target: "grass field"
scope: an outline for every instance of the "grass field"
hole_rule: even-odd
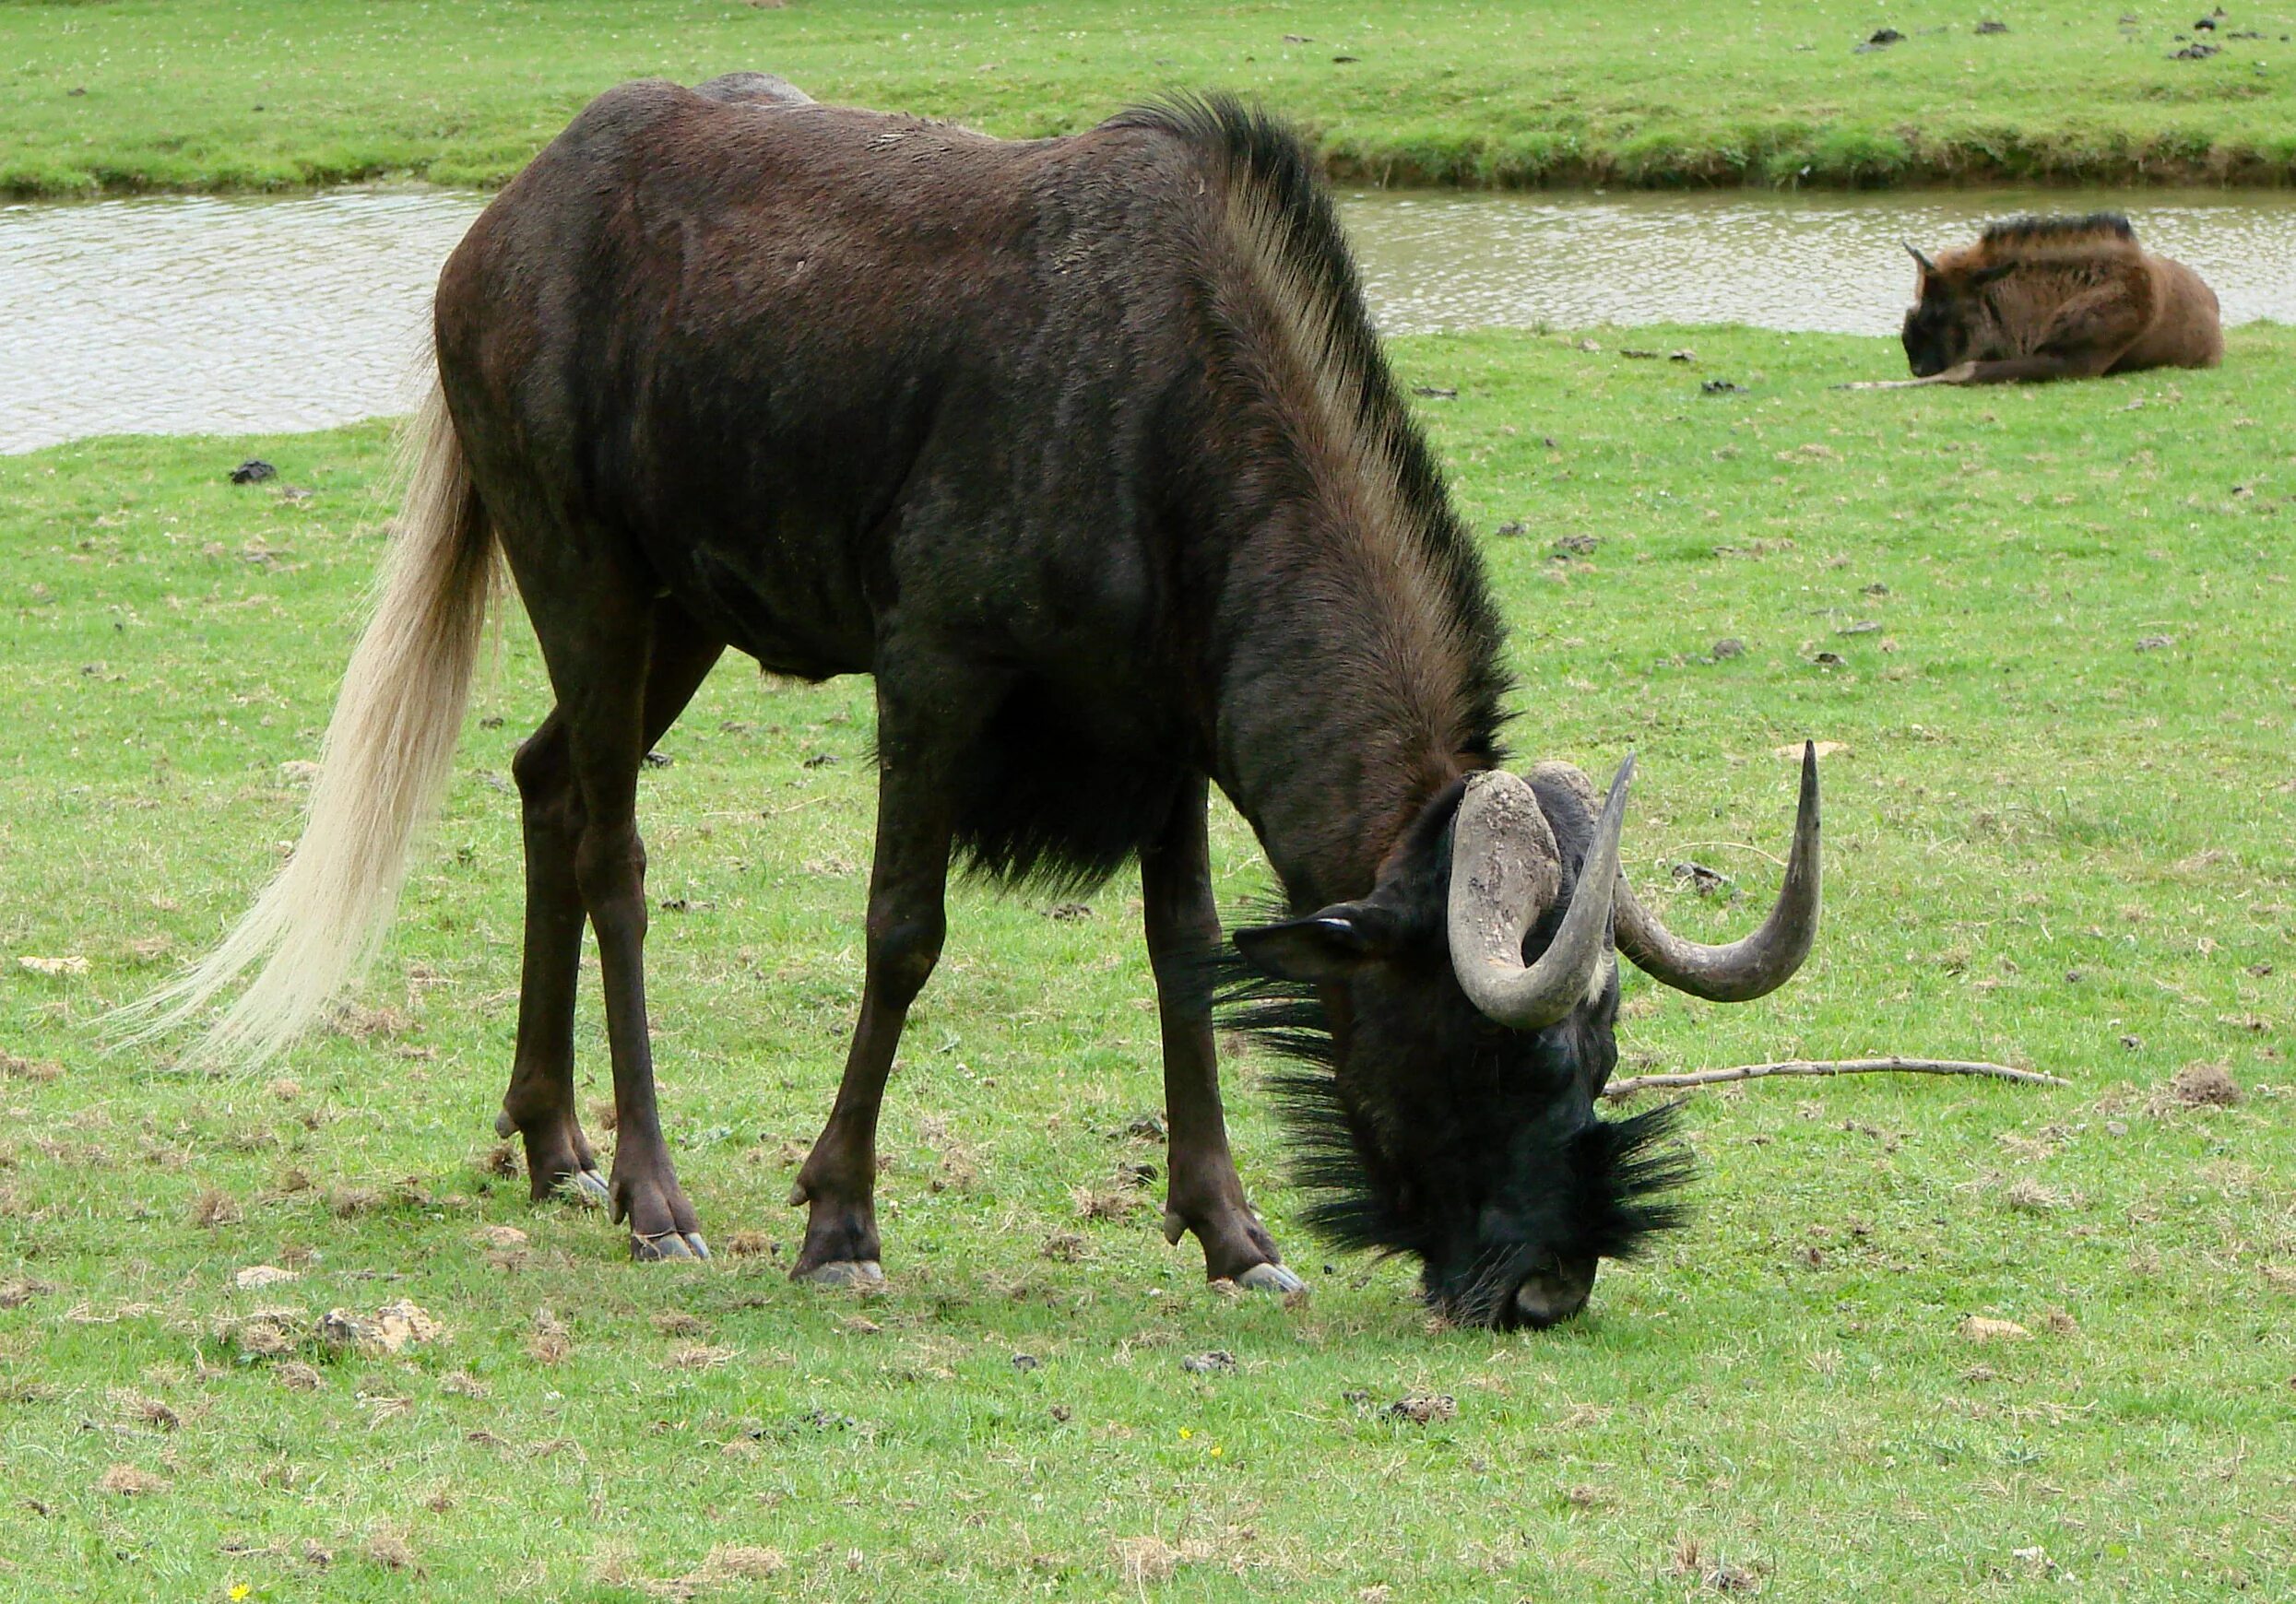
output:
[[[691,82],[736,67],[784,72],[821,98],[956,117],[1002,135],[1071,132],[1160,88],[1224,87],[1264,98],[1311,127],[1336,171],[1370,180],[1482,183],[1879,183],[1969,180],[2278,183],[2296,178],[2296,7],[2243,6],[2213,33],[2194,34],[2192,4],[2131,0],[2124,6],[2031,0],[2003,12],[2009,32],[1977,35],[1985,7],[1932,0],[1724,0],[1710,6],[1592,6],[1553,0],[1408,0],[1154,6],[1110,0],[961,6],[939,0],[796,0],[783,7],[725,0],[120,0],[90,5],[8,2],[0,13],[0,193],[63,195],[139,188],[275,187],[412,173],[448,183],[498,183],[517,170],[590,96],[617,80],[662,75]],[[1882,49],[1855,48],[1885,26],[1906,37]],[[2196,39],[2219,51],[2210,59],[2172,59]]]
[[[2296,330],[2236,329],[2223,370],[2017,391],[1839,395],[1826,385],[1899,370],[1890,343],[1702,328],[1414,339],[1398,349],[1445,455],[1489,550],[1523,677],[1517,747],[1599,767],[1639,751],[1629,870],[1679,929],[1736,931],[1769,899],[1791,811],[1791,740],[1828,740],[1829,921],[1811,968],[1763,1004],[1711,1008],[1631,979],[1621,1039],[1628,1070],[1899,1050],[1996,1057],[2068,1076],[2065,1091],[1898,1079],[1758,1087],[1693,1099],[1697,1221],[1644,1264],[1605,1272],[1588,1318],[1544,1336],[1430,1329],[1403,1267],[1331,1256],[1300,1232],[1254,1058],[1228,1077],[1246,1179],[1313,1291],[1300,1306],[1216,1296],[1155,1231],[1155,1045],[1131,879],[1058,919],[1044,901],[960,891],[946,960],[915,1017],[886,1120],[888,1294],[864,1302],[787,1283],[789,1171],[826,1108],[853,1007],[871,803],[866,683],[795,690],[722,667],[645,778],[657,1032],[671,1139],[720,1259],[704,1269],[637,1268],[599,1216],[531,1208],[489,1129],[510,1053],[519,888],[510,751],[546,705],[530,642],[514,620],[388,953],[342,1027],[259,1076],[203,1076],[155,1054],[99,1057],[89,1024],[213,938],[278,858],[379,543],[382,429],[254,440],[102,441],[0,461],[8,749],[0,769],[0,1593],[37,1598],[476,1598],[1674,1599],[1717,1591],[1825,1600],[2288,1598],[2296,1587],[2296,1078],[2287,1060],[2296,1001],[2296,648],[2287,628],[2296,494]],[[321,1320],[410,1299],[445,1329],[393,1355],[330,1346]],[[1214,850],[1233,900],[1267,885],[1241,826],[1223,814]],[[2229,1071],[2238,1106],[2184,1107],[2166,1089],[2190,1065]],[[585,1106],[607,1094],[595,995],[584,998]],[[1693,858],[1735,882],[1703,901],[1668,874]],[[281,467],[273,485],[232,489],[223,470],[256,453]],[[235,1272],[262,1264],[300,1278],[243,1291]],[[1448,1397],[1421,1424],[1391,1406]]]

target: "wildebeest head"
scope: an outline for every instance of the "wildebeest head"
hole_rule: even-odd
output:
[[[2013,268],[2013,262],[1942,267],[1909,242],[1904,247],[1917,264],[1916,301],[1906,313],[1900,338],[1913,376],[1929,377],[1968,360],[1994,360],[2010,354],[2003,345],[1999,318],[1983,290]]]
[[[1675,937],[1632,896],[1616,867],[1630,758],[1599,806],[1585,775],[1566,764],[1540,763],[1526,780],[1498,770],[1477,773],[1438,796],[1399,843],[1369,896],[1236,935],[1237,947],[1263,979],[1240,985],[1240,1020],[1308,1065],[1281,1084],[1303,1151],[1298,1178],[1318,1195],[1309,1221],[1338,1244],[1416,1255],[1429,1302],[1464,1324],[1546,1327],[1579,1312],[1589,1297],[1600,1258],[1627,1256],[1680,1214],[1666,1194],[1687,1177],[1687,1160],[1661,1142],[1674,1120],[1672,1105],[1610,1121],[1594,1109],[1616,1060],[1617,950],[1663,983],[1713,1000],[1748,1000],[1783,984],[1808,952],[1818,914],[1817,794],[1814,755],[1805,750],[1800,809],[1786,882],[1776,907],[1757,933],[1731,946],[1706,947]]]

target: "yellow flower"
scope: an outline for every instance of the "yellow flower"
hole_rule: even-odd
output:
[[[1212,1446],[1209,1452],[1211,1457],[1221,1457],[1223,1453],[1223,1447],[1216,1445]]]
[[[252,1590],[250,1586],[243,1582],[233,1585],[229,1591],[229,1598],[235,1601],[247,1599]]]
[[[1193,1435],[1192,1430],[1182,1426],[1178,1431],[1178,1436],[1181,1441],[1187,1441],[1191,1439]]]

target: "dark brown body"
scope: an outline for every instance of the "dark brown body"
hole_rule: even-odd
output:
[[[2076,218],[2025,218],[1989,226],[1976,244],[1944,252],[1934,261],[1912,250],[1917,265],[1917,303],[1907,314],[1902,340],[1917,383],[1979,383],[2083,377],[2168,367],[2210,368],[2221,360],[2222,343],[2217,296],[2195,273],[2179,262],[2142,251],[2125,219],[2109,213]]]
[[[1616,949],[1667,983],[1716,1000],[1746,1000],[1783,982],[1808,950],[1817,914],[1816,770],[1806,766],[1788,888],[1760,931],[1725,949],[1681,943],[1635,903],[1615,868],[1628,763],[1602,804],[1575,769],[1498,774],[1502,634],[1475,550],[1379,352],[1328,194],[1296,138],[1224,100],[1143,108],[1072,138],[1012,144],[917,119],[815,105],[777,79],[745,74],[700,87],[629,84],[597,100],[485,210],[444,271],[435,307],[440,398],[417,483],[432,487],[347,683],[329,746],[384,779],[331,792],[290,873],[192,982],[192,1003],[269,951],[245,1034],[275,1041],[324,1000],[332,910],[384,911],[409,820],[444,770],[498,547],[538,637],[558,705],[515,759],[526,830],[527,927],[516,1056],[499,1128],[523,1136],[536,1195],[570,1186],[610,1200],[644,1258],[706,1256],[658,1126],[642,968],[647,907],[633,800],[641,760],[728,646],[788,675],[874,677],[880,803],[860,1010],[834,1107],[794,1187],[811,1215],[794,1273],[830,1281],[880,1278],[873,1129],[907,1010],[939,958],[953,854],[1002,878],[1091,886],[1136,857],[1158,997],[1170,1138],[1166,1233],[1199,1238],[1209,1275],[1279,1291],[1299,1286],[1245,1200],[1225,1135],[1212,1021],[1222,941],[1206,848],[1206,793],[1216,783],[1253,827],[1296,916],[1237,935],[1225,961],[1257,971],[1243,1009],[1311,1066],[1288,1082],[1318,1222],[1340,1242],[1417,1255],[1432,1298],[1464,1319],[1544,1326],[1584,1304],[1597,1266],[1667,1223],[1682,1165],[1653,1149],[1667,1111],[1604,1122],[1593,1104],[1615,1060]],[[609,1185],[574,1115],[573,1019],[584,921],[597,933],[620,1133]]]
[[[1232,254],[1217,156],[1158,126],[1109,126],[1071,139],[1013,145],[913,118],[825,107],[737,80],[699,90],[641,83],[602,96],[486,210],[444,270],[436,304],[439,374],[474,484],[536,627],[561,705],[516,762],[528,826],[529,927],[518,1057],[504,1119],[524,1133],[538,1191],[589,1171],[571,1095],[573,984],[585,908],[598,927],[621,1122],[612,1194],[642,1249],[680,1253],[699,1240],[655,1123],[638,951],[645,914],[633,803],[636,764],[728,644],[792,676],[875,675],[882,775],[864,1003],[837,1106],[796,1187],[813,1210],[799,1271],[874,1276],[873,1125],[903,1017],[941,948],[942,880],[953,848],[1005,875],[1093,882],[1137,854],[1162,1004],[1171,1134],[1169,1231],[1197,1233],[1212,1274],[1295,1285],[1243,1198],[1223,1133],[1203,961],[1219,941],[1203,833],[1206,780],[1215,778],[1255,826],[1293,900],[1309,907],[1371,890],[1382,857],[1431,796],[1494,751],[1497,634],[1471,551],[1441,506],[1420,552],[1356,551],[1329,538],[1320,495],[1353,495],[1361,463],[1301,459],[1347,442],[1307,440],[1278,401],[1237,405],[1233,388],[1316,382],[1313,372],[1234,372],[1242,347],[1206,344],[1205,319],[1280,317],[1272,305],[1209,306],[1205,274]],[[1401,419],[1382,368],[1364,405]],[[1432,469],[1414,455],[1405,492],[1433,488]],[[1355,643],[1379,631],[1400,662]]]

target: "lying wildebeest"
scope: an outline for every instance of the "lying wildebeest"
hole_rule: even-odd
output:
[[[2179,262],[2143,252],[2124,217],[2097,212],[2084,217],[2023,217],[1989,225],[1976,244],[1946,252],[1935,262],[1908,242],[1917,267],[1916,304],[1906,314],[1901,338],[1914,380],[1859,387],[1900,387],[1915,383],[1982,383],[2092,376],[2164,367],[2212,367],[2222,358],[2218,298],[2195,273]]]
[[[874,675],[880,804],[860,1010],[835,1105],[794,1187],[811,1213],[795,1274],[833,1282],[880,1278],[873,1131],[906,1011],[937,961],[952,850],[1003,879],[1097,883],[1136,855],[1161,1016],[1170,1145],[1167,1234],[1195,1233],[1211,1276],[1276,1290],[1299,1286],[1244,1197],[1225,1138],[1212,1030],[1220,930],[1207,864],[1207,781],[1216,781],[1257,832],[1296,917],[1237,933],[1251,1019],[1316,1060],[1295,1079],[1320,1222],[1345,1241],[1418,1255],[1431,1298],[1463,1319],[1546,1325],[1584,1304],[1597,1264],[1670,1221],[1664,1110],[1605,1123],[1593,1105],[1615,1061],[1616,948],[1665,983],[1714,1000],[1751,999],[1784,982],[1806,954],[1818,919],[1817,784],[1806,758],[1792,863],[1779,904],[1755,936],[1722,948],[1678,940],[1627,890],[1616,867],[1627,771],[1603,800],[1566,764],[1501,772],[1502,631],[1473,547],[1381,357],[1331,206],[1308,157],[1280,127],[1225,99],[1137,109],[1075,137],[1012,144],[914,118],[816,106],[770,79],[631,84],[599,97],[484,211],[444,268],[436,300],[437,390],[377,613],[350,666],[299,853],[236,932],[169,1000],[193,1007],[254,963],[262,973],[217,1027],[222,1044],[262,1050],[309,1020],[350,973],[388,909],[415,824],[448,769],[498,549],[536,628],[558,704],[517,755],[528,883],[522,1004],[501,1129],[522,1134],[535,1196],[574,1185],[609,1199],[640,1258],[706,1255],[657,1123],[640,957],[647,915],[633,797],[641,762],[728,644],[786,676]],[[609,1185],[576,1120],[571,1031],[585,914],[598,938],[620,1138]]]

